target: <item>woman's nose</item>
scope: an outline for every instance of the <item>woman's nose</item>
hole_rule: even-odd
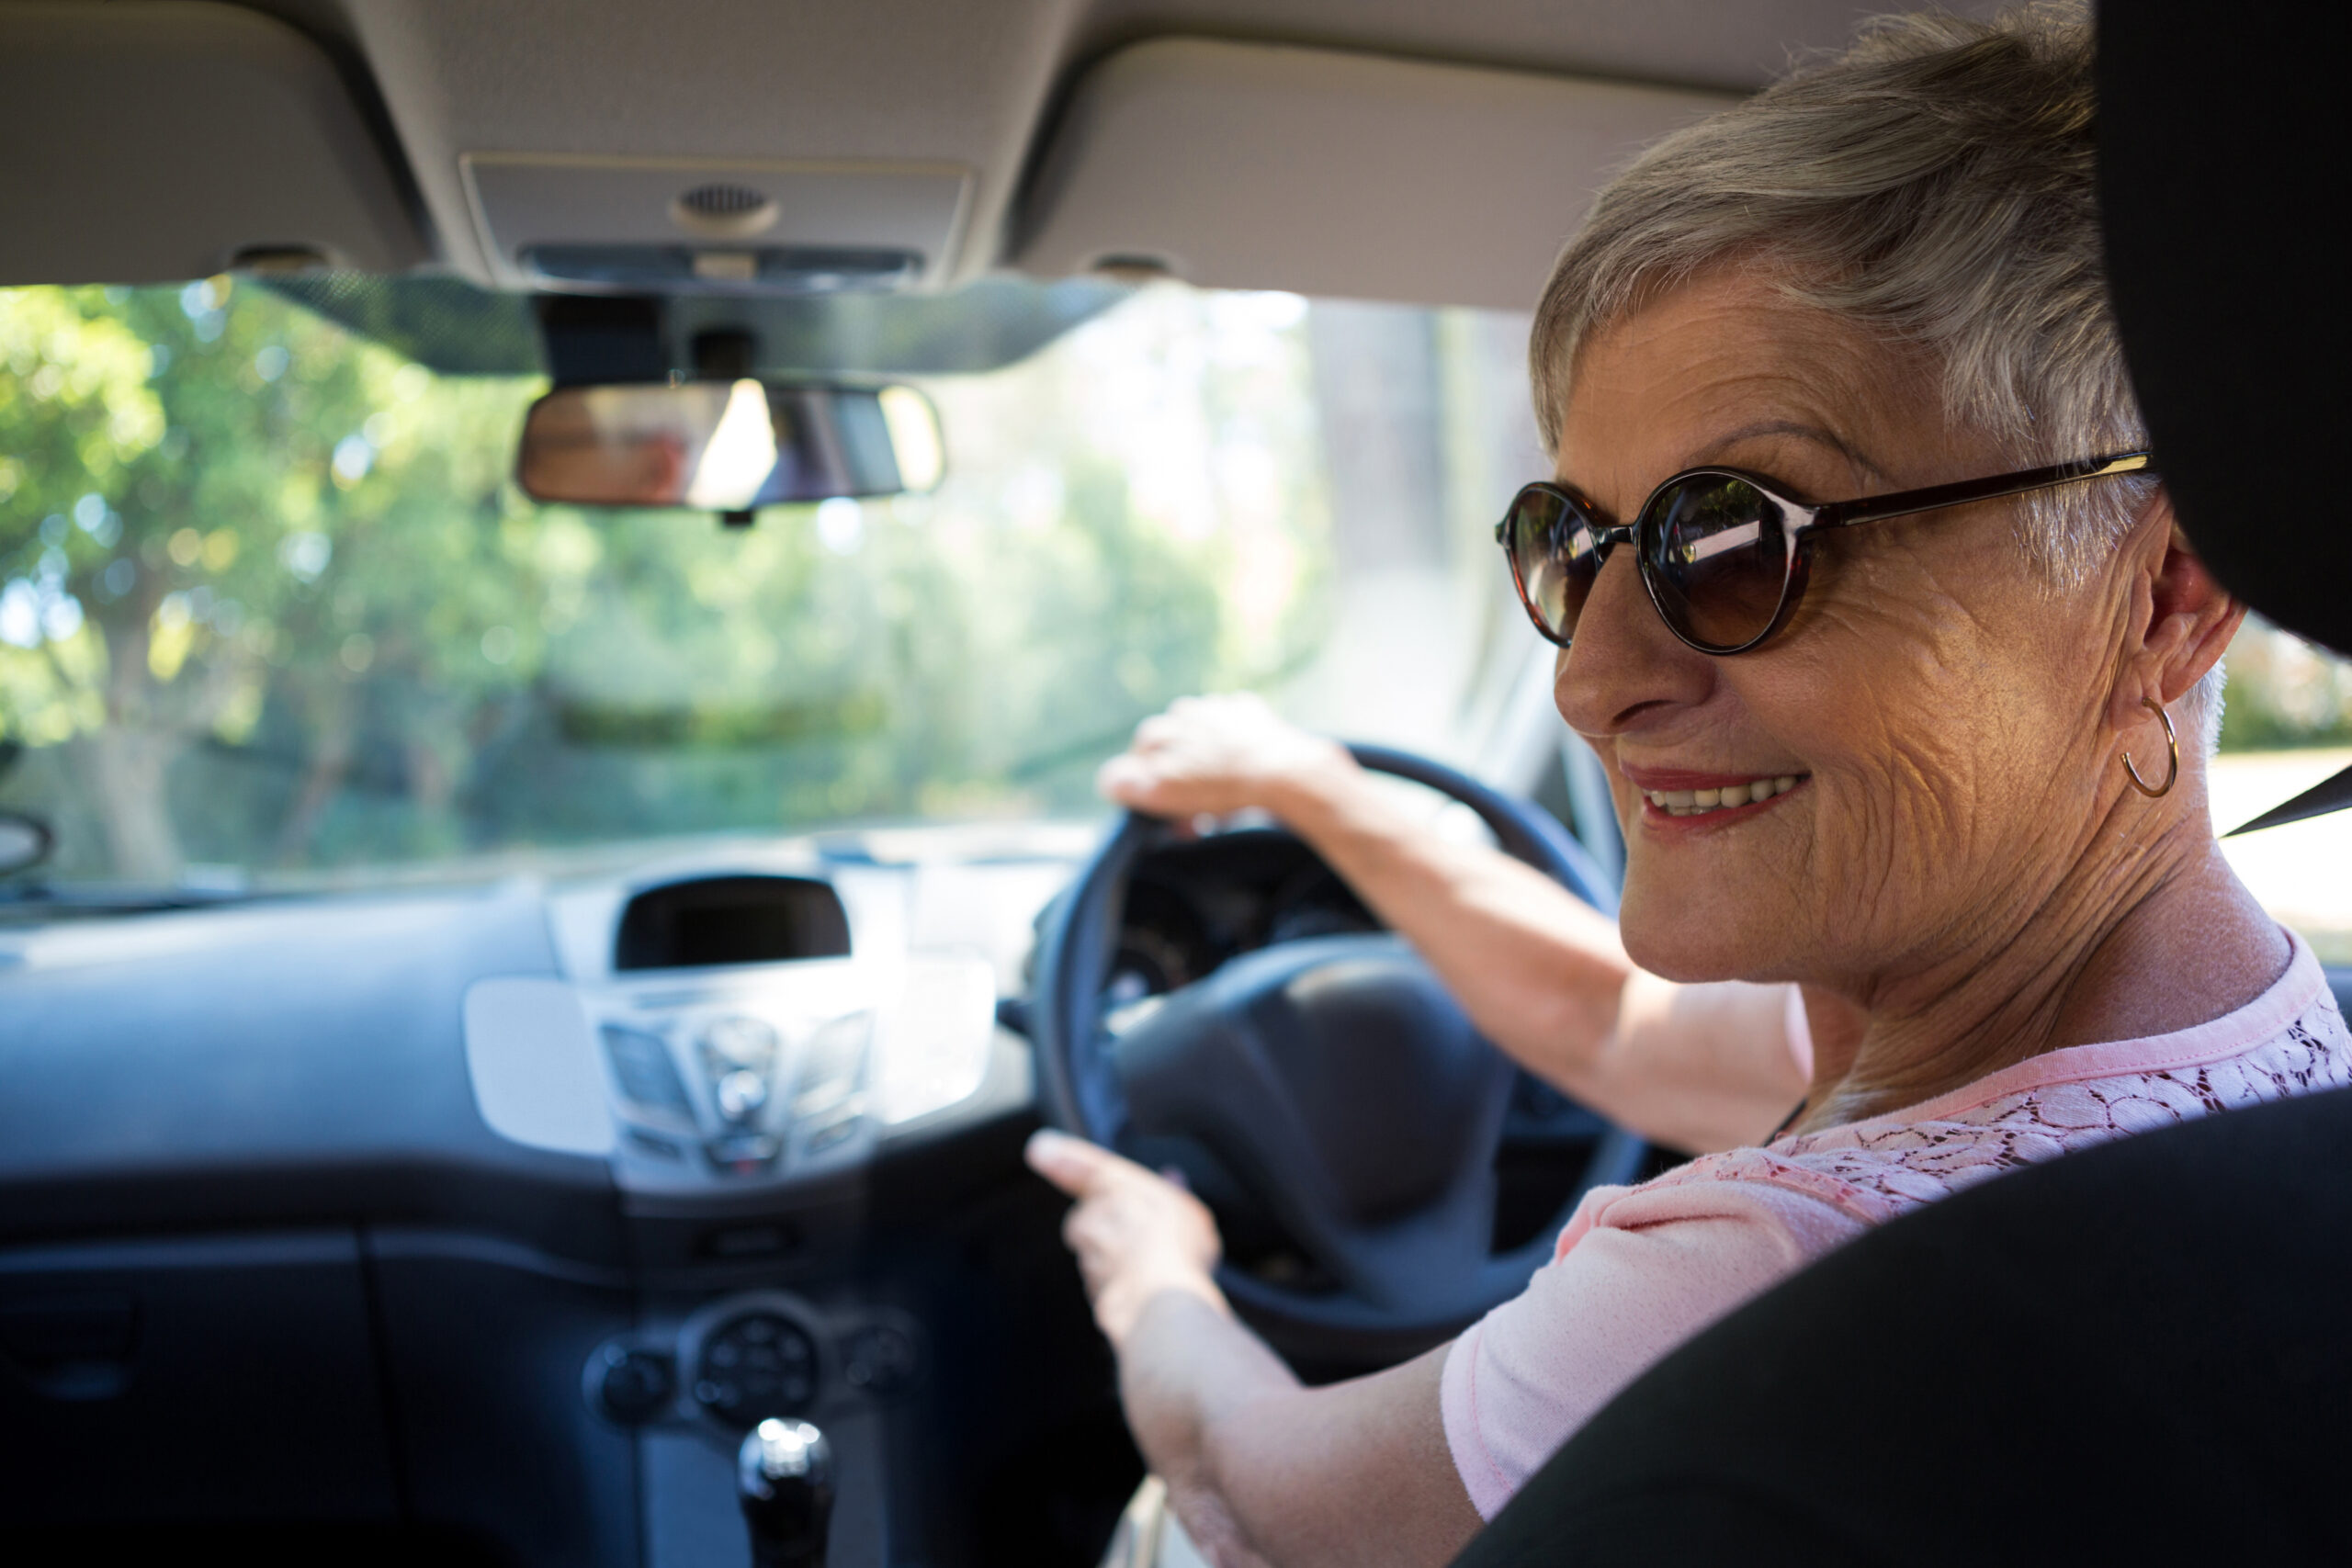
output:
[[[1615,734],[1639,723],[1644,716],[1703,701],[1713,682],[1713,661],[1678,639],[1660,618],[1640,581],[1632,545],[1617,548],[1603,565],[1579,617],[1572,646],[1562,653],[1555,668],[1555,704],[1570,728],[1589,736]]]

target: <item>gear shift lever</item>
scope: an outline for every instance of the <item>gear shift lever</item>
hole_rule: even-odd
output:
[[[763,1419],[743,1441],[738,1455],[738,1496],[750,1531],[753,1568],[824,1568],[834,1488],[830,1444],[817,1427],[796,1419]]]

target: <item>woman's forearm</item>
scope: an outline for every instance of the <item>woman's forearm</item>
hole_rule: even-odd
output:
[[[1260,1396],[1294,1391],[1302,1386],[1285,1365],[1226,1308],[1201,1293],[1164,1290],[1150,1297],[1118,1348],[1121,1388],[1132,1429],[1154,1471],[1172,1482],[1206,1480],[1210,1462],[1209,1434],[1234,1413]]]
[[[1219,1567],[1261,1558],[1223,1485],[1215,1436],[1254,1400],[1293,1392],[1301,1386],[1278,1358],[1218,1304],[1195,1294],[1163,1290],[1147,1303],[1118,1349],[1121,1397],[1131,1431],[1150,1470],[1169,1486],[1172,1504],[1197,1544]]]
[[[1318,1568],[1431,1567],[1450,1560],[1479,1524],[1445,1448],[1437,1391],[1443,1350],[1383,1373],[1324,1388],[1305,1388],[1270,1349],[1217,1303],[1198,1292],[1163,1291],[1151,1298],[1119,1347],[1122,1395],[1132,1432],[1194,1541],[1218,1568]]]
[[[1413,943],[1485,1035],[1527,1067],[1591,1107],[1648,1136],[1692,1151],[1731,1146],[1764,1136],[1804,1092],[1805,1074],[1788,1033],[1786,987],[1743,985],[1678,986],[1640,971],[1624,953],[1613,922],[1530,866],[1485,846],[1446,841],[1394,803],[1375,782],[1341,757],[1332,765],[1292,776],[1271,806],[1388,924]]]
[[[1489,1039],[1538,1070],[1573,1072],[1603,1045],[1614,1029],[1620,992],[1634,968],[1618,941],[1613,923],[1530,866],[1482,846],[1448,841],[1398,807],[1372,777],[1348,763],[1293,780],[1272,807],[1388,925],[1414,943]]]

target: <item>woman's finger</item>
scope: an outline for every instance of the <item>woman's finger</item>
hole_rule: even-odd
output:
[[[1024,1158],[1035,1171],[1072,1197],[1084,1197],[1118,1157],[1087,1141],[1043,1128],[1032,1135],[1024,1149]]]
[[[1098,771],[1095,783],[1098,794],[1117,803],[1127,804],[1138,798],[1147,791],[1152,782],[1148,771],[1133,753],[1123,753],[1107,760]]]
[[[1091,1276],[1099,1260],[1099,1247],[1095,1245],[1090,1227],[1081,1218],[1083,1209],[1073,1209],[1062,1226],[1062,1239],[1080,1263],[1082,1274],[1089,1276],[1089,1287],[1092,1286]]]

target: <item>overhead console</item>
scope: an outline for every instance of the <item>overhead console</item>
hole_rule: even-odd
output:
[[[1042,276],[1131,265],[1211,287],[1283,289],[1314,295],[1529,310],[1594,191],[1646,141],[1734,102],[1730,96],[1485,67],[1420,62],[1322,49],[1183,38],[1146,40],[1108,56],[1080,78],[1023,202],[1014,264]]]
[[[508,287],[784,295],[896,290],[942,282],[958,241],[972,183],[971,170],[958,164],[772,162],[500,152],[468,152],[458,160],[482,245],[497,281]]]
[[[17,3],[0,7],[0,284],[178,281],[239,266],[277,269],[326,265],[380,272],[401,271],[428,255],[399,181],[353,96],[322,50],[284,24],[229,4],[120,0],[114,4]]]

